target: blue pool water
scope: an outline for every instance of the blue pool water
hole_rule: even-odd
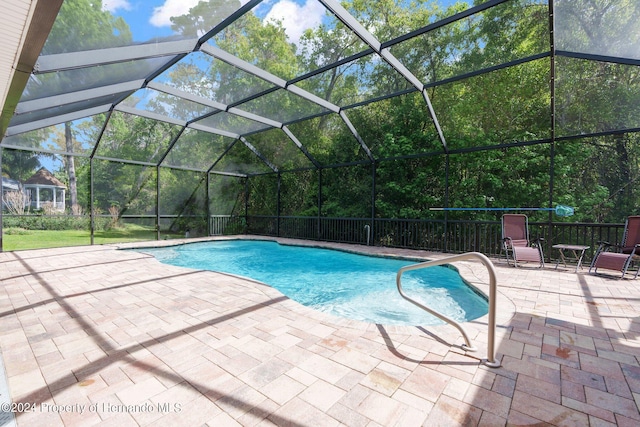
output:
[[[386,325],[435,325],[444,323],[405,300],[399,295],[396,285],[396,274],[400,267],[416,263],[412,261],[361,255],[336,250],[284,245],[268,241],[231,240],[197,243],[161,248],[146,248],[141,251],[155,256],[160,262],[197,269],[218,271],[248,277],[272,286],[291,299],[320,311],[341,317]],[[487,301],[467,285],[453,268],[439,266],[426,269],[405,272],[402,277],[403,290],[411,297],[460,322],[471,320],[485,315],[489,309]]]

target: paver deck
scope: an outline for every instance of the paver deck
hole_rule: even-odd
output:
[[[561,426],[640,426],[640,280],[623,280],[564,269],[511,268],[500,260],[495,260],[499,289],[496,346],[496,356],[503,366],[491,369],[482,363],[487,353],[487,317],[464,324],[478,352],[465,354],[461,334],[451,326],[403,327],[371,324],[332,317],[300,305],[264,284],[228,275],[167,266],[140,252],[119,250],[114,246],[92,246],[0,253],[0,345],[11,402],[22,409],[12,422],[20,426],[177,426],[277,425],[282,426],[498,426],[502,425]],[[454,264],[468,281],[488,294],[488,272],[479,262],[465,261]],[[447,255],[371,247],[331,244],[327,246],[380,254],[398,254],[433,259]]]

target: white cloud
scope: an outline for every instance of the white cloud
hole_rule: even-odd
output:
[[[265,22],[271,19],[281,21],[291,42],[298,43],[301,36],[306,29],[318,26],[321,22],[326,10],[322,4],[316,0],[308,0],[303,4],[299,4],[291,0],[281,0],[273,5],[271,9],[265,17]],[[171,26],[170,17],[187,14],[191,8],[198,4],[199,0],[165,0],[162,5],[154,8],[153,13],[149,21],[155,27]],[[127,0],[105,0],[115,2],[124,2]],[[248,0],[239,0],[242,5],[246,4]]]
[[[127,10],[131,10],[131,3],[127,0],[104,0],[102,4],[102,9],[106,11],[112,12],[112,13],[120,9]]]
[[[187,14],[191,8],[198,4],[199,0],[165,0],[163,5],[154,8],[153,13],[149,21],[152,25],[157,27],[170,26],[171,24],[170,18],[176,16]]]
[[[321,3],[315,0],[308,0],[302,5],[290,0],[282,0],[274,5],[265,17],[265,21],[272,20],[277,20],[281,21],[288,37],[291,42],[298,44],[301,36],[306,29],[317,27],[321,22],[326,11],[324,7]]]

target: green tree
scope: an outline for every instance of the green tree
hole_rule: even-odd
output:
[[[188,13],[180,16],[170,17],[172,29],[176,33],[195,38],[200,37],[207,33],[224,19],[240,8],[240,1],[232,0],[201,0],[198,4],[191,8]]]
[[[38,157],[31,152],[7,149],[2,149],[2,176],[23,181],[33,174],[33,171],[39,167],[40,163]]]
[[[2,164],[2,175],[16,180],[23,181],[32,176],[34,172],[42,166],[40,160],[40,156],[37,152],[1,148]],[[41,129],[14,136],[16,140],[13,145],[28,147],[38,147],[40,143],[46,136],[46,131]]]
[[[121,17],[116,17],[103,8],[103,0],[65,0],[62,5],[54,25],[42,51],[43,55],[107,48],[131,44],[132,36],[129,27]]]

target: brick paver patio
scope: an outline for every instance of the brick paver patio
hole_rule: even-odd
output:
[[[0,344],[11,401],[27,411],[17,413],[14,421],[18,426],[239,425],[318,426],[476,426],[524,425],[537,426],[640,426],[640,280],[622,280],[574,272],[574,268],[515,269],[495,259],[499,289],[496,352],[501,368],[490,368],[481,363],[487,352],[487,317],[464,324],[479,351],[465,354],[460,333],[451,326],[423,327],[391,327],[336,318],[304,307],[263,284],[223,274],[167,266],[140,252],[118,250],[112,246],[80,247],[0,253]],[[468,281],[488,293],[488,273],[479,262],[467,261],[454,264]],[[408,254],[434,260],[443,254],[333,244],[328,245],[368,252]]]

